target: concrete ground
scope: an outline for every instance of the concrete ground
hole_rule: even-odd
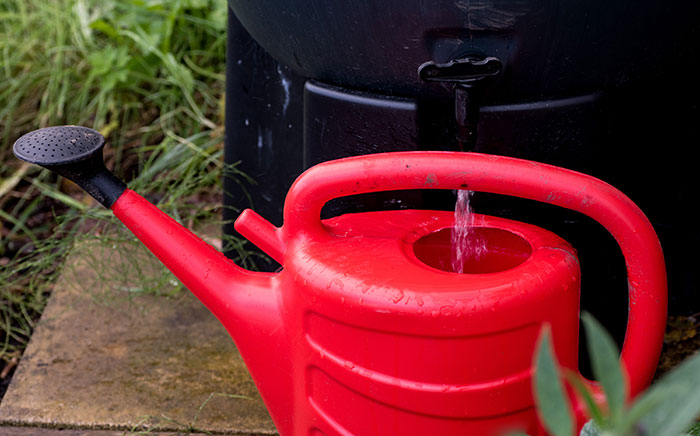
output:
[[[276,434],[275,429],[234,344],[219,322],[186,289],[167,297],[174,289],[153,273],[156,261],[138,245],[131,243],[116,245],[91,243],[74,250],[40,320],[0,407],[0,435],[77,436],[110,436],[136,434],[192,434],[201,433],[259,435]],[[144,284],[152,289],[144,292]]]

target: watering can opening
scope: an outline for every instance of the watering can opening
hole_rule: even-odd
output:
[[[461,263],[463,274],[485,274],[502,272],[513,268],[525,262],[532,255],[532,247],[527,241],[518,235],[505,229],[485,227],[472,227],[468,241],[480,246],[480,251],[468,250]],[[453,260],[452,228],[445,228],[423,236],[414,243],[414,253],[419,260],[429,266],[443,271],[455,273],[455,266]]]

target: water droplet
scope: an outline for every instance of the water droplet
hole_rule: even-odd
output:
[[[390,300],[395,304],[401,301],[404,297],[404,293],[403,291],[398,289],[395,289],[391,291],[392,294]]]
[[[326,288],[328,290],[330,290],[334,286],[340,290],[343,290],[344,286],[344,284],[342,280],[336,277],[331,280],[328,284]]]

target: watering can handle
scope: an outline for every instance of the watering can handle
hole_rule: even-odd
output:
[[[627,196],[608,184],[591,176],[549,165],[514,158],[472,153],[434,152],[395,152],[347,158],[317,165],[300,176],[290,190],[285,203],[282,237],[287,240],[305,235],[323,237],[329,235],[320,219],[320,212],[325,203],[337,197],[382,191],[416,189],[464,189],[520,197],[551,204],[578,211],[598,221],[614,236],[624,255],[628,278],[629,306],[627,327],[621,358],[629,379],[629,393],[632,398],[651,383],[661,351],[666,320],[667,298],[665,265],[659,241],[649,221],[642,212]],[[602,397],[599,388],[594,387],[598,397]]]

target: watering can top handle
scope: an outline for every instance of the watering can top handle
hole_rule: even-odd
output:
[[[514,158],[472,153],[434,152],[395,152],[348,158],[317,165],[300,176],[290,190],[285,203],[283,234],[286,240],[306,234],[324,237],[327,232],[320,219],[321,208],[332,199],[350,195],[383,191],[415,189],[466,189],[520,197],[560,206],[580,212],[598,221],[614,236],[625,258],[629,287],[629,308],[627,329],[621,357],[628,374],[630,395],[634,396],[646,387],[652,379],[661,350],[666,319],[667,298],[665,264],[659,241],[649,221],[638,207],[621,192],[603,181],[587,175],[553,166]]]

